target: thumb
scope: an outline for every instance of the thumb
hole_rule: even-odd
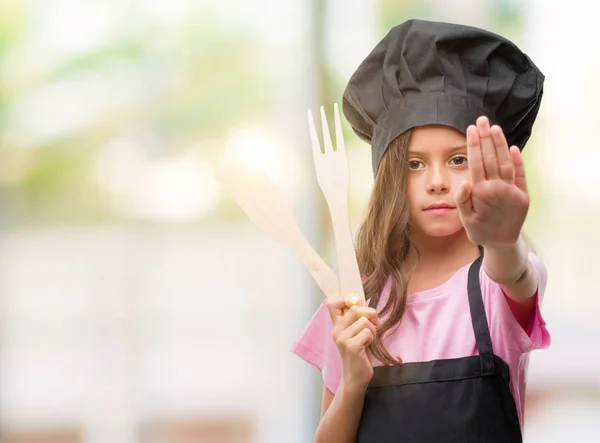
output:
[[[359,306],[363,304],[360,298],[357,294],[347,294],[346,296],[338,295],[332,295],[327,297],[326,302],[327,308],[334,324],[346,313],[348,309],[355,305]]]
[[[348,294],[345,298],[345,304],[347,308],[351,308],[353,306],[358,306],[362,305],[362,302],[360,298],[357,294],[351,293],[352,294]]]
[[[472,207],[471,200],[471,186],[468,181],[464,181],[461,185],[457,193],[455,194],[454,199],[460,214],[464,216],[472,214],[474,212]]]

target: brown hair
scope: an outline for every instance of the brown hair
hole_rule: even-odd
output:
[[[400,364],[401,360],[390,355],[383,345],[383,336],[391,329],[399,326],[406,307],[406,290],[408,278],[403,266],[410,248],[409,231],[409,205],[407,191],[408,157],[408,147],[412,131],[409,130],[393,141],[382,158],[375,179],[366,217],[357,234],[357,258],[361,273],[367,277],[363,285],[367,302],[373,302],[372,306],[377,306],[381,292],[388,278],[391,278],[391,290],[389,299],[379,314],[391,313],[377,330],[376,336],[370,346],[371,353],[384,365]]]

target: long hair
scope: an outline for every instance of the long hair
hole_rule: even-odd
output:
[[[384,335],[390,330],[399,326],[406,306],[408,276],[403,265],[410,249],[409,230],[409,204],[407,190],[408,166],[408,147],[412,131],[407,131],[393,141],[382,158],[375,179],[366,217],[357,234],[357,243],[356,248],[358,264],[362,274],[366,276],[363,286],[367,302],[371,301],[377,304],[387,279],[391,278],[391,291],[388,301],[380,312],[380,316],[390,312],[389,316],[377,329],[376,335],[369,348],[373,355],[384,365],[401,364],[401,359],[392,357],[383,344]]]

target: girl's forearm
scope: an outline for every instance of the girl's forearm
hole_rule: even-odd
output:
[[[355,443],[357,439],[358,429],[364,403],[365,389],[357,388],[341,383],[331,404],[322,418],[316,431],[314,443]]]

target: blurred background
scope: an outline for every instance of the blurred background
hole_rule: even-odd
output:
[[[320,412],[321,374],[289,351],[323,298],[299,261],[286,248],[257,229],[217,181],[212,167],[228,154],[267,173],[293,205],[300,227],[313,247],[335,268],[329,215],[315,179],[305,111],[339,102],[348,77],[390,27],[412,17],[477,25],[507,36],[528,53],[547,77],[541,112],[524,155],[533,202],[525,230],[550,270],[544,312],[553,341],[550,350],[533,353],[529,375],[525,443],[597,442],[600,429],[600,287],[595,276],[600,260],[600,150],[597,143],[600,63],[596,32],[600,19],[600,5],[586,0],[252,0],[0,0],[0,437],[3,443],[225,443],[298,443],[311,441]],[[369,148],[343,122],[351,173],[351,217],[354,230],[363,218],[372,182]]]

